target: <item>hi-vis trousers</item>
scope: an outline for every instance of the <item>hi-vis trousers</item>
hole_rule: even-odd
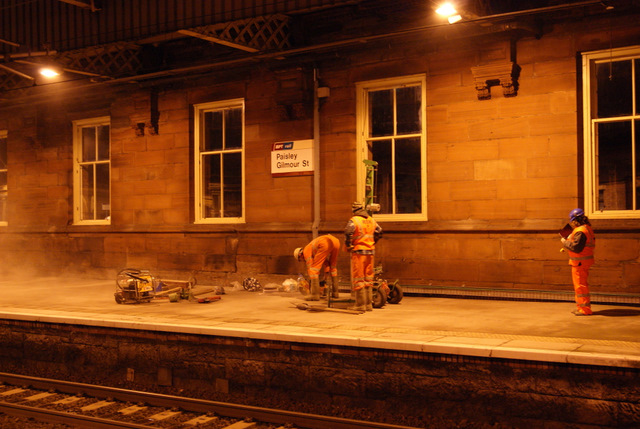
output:
[[[577,265],[571,265],[572,278],[575,294],[575,300],[578,311],[579,311],[585,314],[592,314],[590,299],[590,294],[588,280],[589,269],[593,262],[582,261]]]
[[[365,287],[372,287],[374,279],[374,254],[361,254],[353,252],[351,255],[352,290],[357,291]]]

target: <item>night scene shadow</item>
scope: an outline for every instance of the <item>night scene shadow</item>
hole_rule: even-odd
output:
[[[610,309],[595,311],[593,311],[593,315],[603,316],[608,317],[621,317],[640,316],[640,309],[631,309],[625,308],[623,309]]]

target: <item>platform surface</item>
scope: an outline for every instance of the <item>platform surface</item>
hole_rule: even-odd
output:
[[[405,296],[399,304],[388,304],[382,308],[362,314],[351,314],[329,311],[310,312],[296,308],[295,304],[305,302],[299,292],[251,292],[228,285],[198,285],[195,292],[222,286],[225,292],[218,301],[206,303],[184,300],[155,299],[148,303],[136,304],[117,304],[114,298],[115,279],[41,278],[0,280],[0,319],[37,321],[168,332],[173,332],[349,346],[433,353],[633,368],[640,368],[640,307],[617,305],[593,305],[594,316],[576,317],[571,312],[576,305],[564,302],[537,302]],[[326,300],[309,304],[326,305]],[[341,293],[341,298],[349,298],[349,293]]]

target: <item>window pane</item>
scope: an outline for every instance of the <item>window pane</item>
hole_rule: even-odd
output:
[[[238,149],[242,147],[242,109],[237,108],[226,111],[225,124],[225,149]]]
[[[109,160],[110,152],[110,127],[107,125],[97,126],[98,146],[98,160]]]
[[[370,137],[391,136],[394,132],[393,107],[393,90],[383,90],[381,91],[374,91],[369,93],[369,129]]]
[[[635,63],[635,102],[636,110],[635,114],[637,115],[640,114],[640,59],[636,59],[634,65]]]
[[[397,134],[419,133],[421,130],[421,118],[420,114],[421,100],[421,96],[420,87],[413,86],[415,87],[399,88],[397,91]]]
[[[242,176],[241,153],[230,153],[223,156],[224,168],[224,189],[223,193],[224,199],[224,217],[242,217]]]
[[[0,170],[3,169],[7,169],[7,139],[5,138],[0,138]]]
[[[203,200],[204,217],[220,217],[221,213],[221,206],[222,202],[221,197],[221,173],[220,168],[221,158],[221,154],[215,154],[213,155],[206,155],[202,157],[203,173],[203,182],[204,202]]]
[[[395,151],[396,193],[396,213],[420,213],[422,197],[421,192],[421,161],[420,138],[410,138],[396,140]]]
[[[632,113],[631,62],[632,61],[617,61],[602,63],[596,65],[597,90],[597,118],[604,118],[629,115]]]
[[[94,220],[94,165],[86,165],[81,167],[81,208],[81,220]]]
[[[82,162],[95,161],[96,159],[96,133],[94,127],[86,127],[82,129]]]
[[[374,193],[377,198],[375,201],[381,205],[379,213],[386,214],[393,213],[393,204],[392,206],[393,196],[392,192],[393,188],[392,145],[392,140],[372,141],[370,158],[378,163]]]
[[[109,165],[104,163],[96,164],[96,219],[107,219],[110,215],[110,199],[109,186],[110,182],[109,177]]]
[[[208,151],[221,150],[223,147],[223,111],[216,111],[214,112],[204,112],[203,144],[202,151]]]
[[[636,205],[635,209],[637,209],[640,204],[640,120],[636,120],[635,123],[635,141],[634,139],[636,160],[635,167],[635,180],[634,184],[636,196]]]
[[[596,184],[598,192],[598,210],[627,210],[632,209],[632,180],[634,176],[632,169],[631,121],[604,123],[597,124],[596,133],[596,140],[598,159]]]
[[[0,222],[7,222],[6,214],[7,194],[7,171],[0,171]]]

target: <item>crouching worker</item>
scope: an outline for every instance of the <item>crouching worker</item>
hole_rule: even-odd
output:
[[[351,253],[351,262],[352,290],[354,291],[356,303],[351,309],[361,311],[370,311],[374,309],[372,304],[373,296],[374,270],[374,261],[375,245],[382,235],[382,229],[365,209],[362,203],[354,202],[352,206],[353,217],[348,222],[345,228],[346,247]]]
[[[310,294],[306,299],[312,301],[316,301],[320,299],[320,273],[326,276],[325,267],[328,267],[329,274],[331,279],[330,283],[325,281],[330,289],[332,298],[339,298],[337,275],[337,262],[340,244],[337,238],[329,234],[326,235],[320,236],[313,240],[303,248],[296,248],[294,251],[294,256],[296,260],[305,262],[310,280]]]
[[[584,316],[592,314],[588,281],[589,268],[594,264],[595,236],[589,220],[581,208],[576,208],[569,213],[570,225],[573,229],[570,235],[566,238],[561,238],[563,248],[567,250],[569,254],[569,263],[571,267],[572,279],[575,292],[575,300],[578,308],[572,312],[577,316]]]

